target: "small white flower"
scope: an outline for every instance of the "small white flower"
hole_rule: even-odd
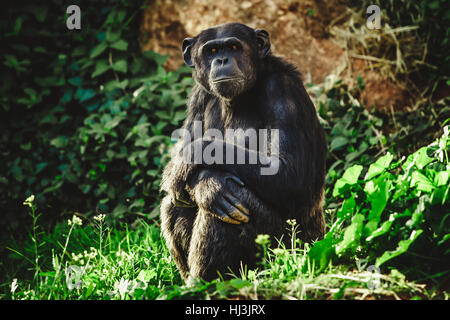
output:
[[[21,300],[29,299],[33,297],[35,294],[34,290],[26,290],[28,291],[24,291],[24,296]]]
[[[98,215],[93,218],[96,222],[101,223],[104,221],[106,215],[104,214],[100,214]]]
[[[18,286],[17,282],[17,278],[14,278],[11,284],[11,292],[13,295],[16,290]]]
[[[90,247],[90,252],[84,251],[84,257],[87,259],[94,259],[97,255],[98,252],[96,248],[92,247]]]
[[[295,226],[297,223],[296,219],[289,219],[285,222],[291,226]]]
[[[82,224],[82,219],[75,215],[73,215],[72,219],[70,219],[68,220],[68,224],[70,227],[73,223],[74,226],[81,226]]]
[[[266,245],[268,245],[270,242],[270,236],[267,234],[258,234],[255,240],[256,243],[263,246]]]
[[[33,195],[29,196],[23,203],[23,205],[29,206],[31,208],[32,206],[33,201],[34,203],[35,196]]]
[[[272,250],[275,255],[282,255],[286,253],[287,251],[283,249],[279,248],[275,248]]]

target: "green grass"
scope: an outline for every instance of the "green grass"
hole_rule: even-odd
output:
[[[286,227],[290,229],[292,249],[280,244],[271,247],[268,238],[262,235],[255,240],[263,247],[264,256],[256,270],[244,270],[230,280],[218,279],[209,283],[201,281],[190,287],[184,285],[173,261],[161,237],[160,230],[156,224],[149,224],[139,219],[131,226],[110,224],[102,214],[89,220],[75,216],[67,222],[56,225],[51,233],[46,233],[40,228],[35,206],[30,200],[24,203],[29,206],[33,225],[30,232],[30,237],[25,246],[10,248],[10,259],[6,271],[7,281],[0,286],[0,298],[5,299],[182,299],[188,298],[207,299],[369,299],[382,298],[394,299],[413,298],[419,299],[448,298],[448,293],[426,289],[424,285],[410,282],[395,268],[388,274],[371,273],[364,261],[359,261],[354,265],[344,265],[334,266],[330,263],[324,270],[318,272],[308,254],[310,246],[301,244],[297,237],[297,226],[295,221],[287,221]]]
[[[137,221],[133,228],[126,225],[110,226],[102,214],[90,220],[85,220],[75,216],[66,223],[58,224],[50,234],[44,233],[34,220],[30,239],[22,249],[9,247],[11,262],[15,257],[17,262],[6,266],[7,277],[12,280],[2,284],[0,297],[8,299],[123,299],[138,298],[155,299],[165,288],[181,283],[181,278],[160,236],[160,229],[154,224],[148,224],[141,220]],[[35,206],[30,204],[31,216],[35,217]],[[17,288],[12,293],[11,286],[12,282]]]

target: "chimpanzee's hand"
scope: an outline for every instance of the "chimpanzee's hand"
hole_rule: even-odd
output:
[[[188,188],[192,198],[199,208],[227,223],[236,224],[245,223],[249,221],[249,211],[244,203],[240,199],[239,195],[244,187],[244,183],[237,177],[225,172],[216,170],[204,169],[191,182]]]

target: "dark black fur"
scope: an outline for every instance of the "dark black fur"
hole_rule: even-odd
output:
[[[286,219],[296,219],[300,227],[300,237],[304,242],[322,238],[325,228],[322,208],[325,170],[326,144],[324,133],[319,123],[314,106],[310,99],[294,66],[271,54],[268,34],[262,30],[255,30],[241,24],[230,23],[205,30],[196,37],[183,41],[183,52],[186,62],[194,68],[193,76],[197,83],[191,93],[188,106],[188,114],[184,127],[191,131],[194,120],[203,121],[203,131],[213,127],[223,132],[227,128],[279,129],[280,133],[280,168],[276,175],[260,175],[261,164],[186,164],[181,162],[178,153],[165,168],[161,190],[168,192],[161,205],[162,231],[169,249],[185,280],[189,275],[210,280],[216,277],[218,271],[224,275],[230,269],[237,272],[241,264],[251,267],[255,265],[255,239],[258,234],[267,234],[278,238],[286,232]],[[236,36],[244,45],[241,51],[220,51],[220,57],[230,57],[232,65],[223,70],[223,62],[216,71],[211,69],[217,61],[199,53],[200,47],[208,41]],[[241,224],[225,223],[235,219],[222,219],[231,213],[223,210],[217,205],[228,193],[239,199],[232,204],[237,207],[242,206],[247,209],[248,221],[236,221]],[[245,75],[244,80],[236,84],[227,82],[214,89],[213,78],[221,72]],[[177,207],[177,200],[193,203],[193,207]],[[246,149],[247,154],[258,151]],[[237,176],[240,180],[228,179]],[[242,181],[244,186],[235,182]]]

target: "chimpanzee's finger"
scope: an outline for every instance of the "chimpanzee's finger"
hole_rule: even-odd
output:
[[[239,178],[237,176],[231,175],[232,176],[227,176],[226,180],[230,180],[242,187],[246,186],[245,185],[243,181]]]
[[[232,218],[228,215],[226,211],[221,205],[218,205],[211,209],[211,214],[216,217],[227,223],[236,224],[240,224],[241,222]]]
[[[232,194],[231,193],[227,193],[222,196],[231,204],[231,205],[237,208],[244,214],[248,216],[249,215],[249,211],[239,199]]]
[[[246,209],[239,203],[234,202],[234,204],[232,200],[228,200],[225,196],[218,201],[218,205],[221,206],[230,217],[237,221],[247,223],[249,220],[248,216],[242,211],[239,207],[243,208],[246,212]]]

